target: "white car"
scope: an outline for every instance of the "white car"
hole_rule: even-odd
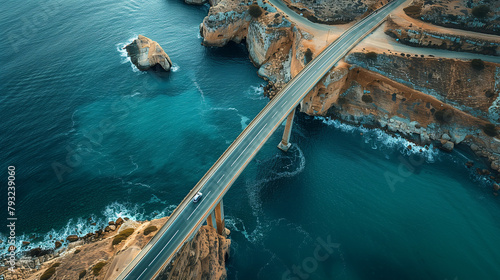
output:
[[[203,194],[201,192],[197,192],[193,198],[193,203],[197,203],[201,198]]]

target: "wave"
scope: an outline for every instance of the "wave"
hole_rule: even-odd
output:
[[[166,201],[162,201],[157,197],[153,195],[150,200],[142,204],[135,204],[114,202],[106,206],[99,215],[93,214],[85,218],[81,217],[73,218],[69,219],[64,227],[57,229],[52,229],[45,233],[25,233],[16,235],[16,243],[14,244],[18,250],[16,250],[16,255],[19,256],[23,253],[35,248],[50,249],[54,248],[55,241],[60,241],[65,245],[69,244],[65,240],[67,236],[75,234],[79,236],[83,236],[88,233],[94,232],[105,227],[109,221],[114,221],[120,217],[126,217],[132,220],[139,221],[149,220],[161,218],[169,215],[176,207],[176,205],[169,205]],[[144,206],[148,204],[166,205],[160,210],[151,211],[151,213],[145,213]],[[7,236],[0,233],[0,240],[7,242]],[[22,241],[31,241],[29,245],[23,247]],[[0,257],[4,257],[6,252],[4,250]]]
[[[260,100],[267,99],[267,98],[264,94],[264,84],[261,84],[257,86],[250,86],[245,92],[246,97],[252,100]]]
[[[244,130],[248,125],[248,121],[251,120],[247,117],[240,114],[237,115],[239,116],[241,120],[240,122],[242,130]]]
[[[173,72],[178,72],[180,70],[180,66],[178,64],[174,63],[173,63],[170,70]]]
[[[377,128],[368,128],[361,126],[357,126],[344,123],[338,120],[327,119],[323,117],[315,116],[314,119],[322,121],[326,125],[335,127],[343,132],[354,133],[363,133],[364,142],[372,144],[372,149],[377,149],[386,148],[399,150],[403,154],[407,155],[418,154],[424,157],[428,163],[436,162],[440,153],[434,148],[432,144],[423,146],[414,143],[400,136],[389,134],[381,129]]]
[[[125,51],[125,46],[126,46],[134,41],[138,36],[139,35],[134,34],[134,36],[130,38],[126,41],[115,45],[118,52],[119,52],[121,59],[121,64],[126,64],[127,62],[130,63],[132,70],[137,73],[142,73],[132,62],[126,50]]]

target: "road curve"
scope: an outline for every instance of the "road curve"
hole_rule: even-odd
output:
[[[168,221],[117,278],[131,280],[153,279],[165,265],[169,263],[175,254],[203,223],[239,175],[271,135],[280,125],[291,111],[295,109],[299,103],[324,75],[360,41],[385,20],[386,16],[395,8],[406,0],[397,0],[390,3],[351,27],[314,59],[275,96],[242,132],[173,212]],[[195,204],[191,202],[191,198],[198,190],[204,194],[202,200]]]

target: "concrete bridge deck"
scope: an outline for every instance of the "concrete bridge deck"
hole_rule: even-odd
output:
[[[172,259],[176,253],[207,219],[215,211],[216,225],[224,225],[221,201],[224,195],[245,168],[271,135],[296,108],[301,101],[326,73],[358,43],[384,21],[390,12],[407,0],[397,0],[388,4],[351,27],[314,59],[276,95],[250,123],[228,148],[174,211],[168,221],[117,278],[121,280],[153,279]],[[195,204],[190,201],[197,191],[203,192],[203,199]],[[289,136],[285,134],[281,145],[287,146]],[[293,116],[287,120],[287,127],[291,126]]]

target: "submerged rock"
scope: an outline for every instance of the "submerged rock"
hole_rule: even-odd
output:
[[[139,70],[144,71],[151,69],[169,71],[172,66],[172,62],[168,56],[158,43],[142,35],[138,35],[138,38],[128,45],[125,48],[132,62]]]

